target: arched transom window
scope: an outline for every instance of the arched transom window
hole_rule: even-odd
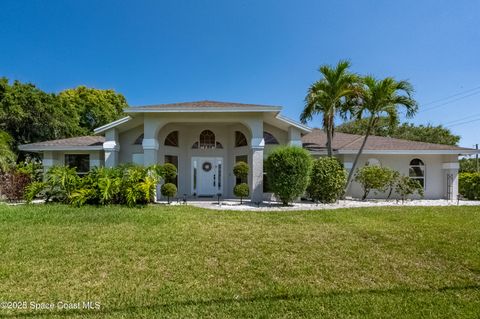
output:
[[[266,145],[272,145],[279,144],[278,140],[270,133],[265,131],[263,133],[263,137]]]
[[[409,177],[416,180],[425,188],[426,183],[425,182],[426,175],[425,174],[425,165],[423,161],[421,159],[415,158],[410,161],[409,173]]]
[[[178,131],[174,131],[170,133],[169,133],[165,139],[164,144],[164,145],[168,146],[172,146],[177,147],[179,146],[179,142]]]
[[[223,147],[221,143],[217,141],[216,140],[215,135],[212,131],[208,130],[205,130],[201,132],[199,137],[199,141],[195,142],[192,146],[193,149],[215,149],[215,148],[219,149],[223,149]]]
[[[247,140],[245,136],[242,132],[238,131],[236,131],[235,134],[235,147],[238,147],[247,146],[248,144]]]

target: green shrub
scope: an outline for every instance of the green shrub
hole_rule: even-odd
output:
[[[365,200],[371,191],[374,190],[380,192],[386,191],[391,184],[394,177],[394,170],[386,167],[374,166],[369,166],[367,165],[357,170],[355,177],[355,181],[362,185],[364,193],[361,200]]]
[[[38,196],[44,197],[45,201],[54,200],[69,203],[75,206],[81,206],[86,204],[101,205],[119,204],[128,206],[143,205],[154,201],[156,186],[163,177],[165,171],[163,167],[158,165],[151,166],[146,168],[130,164],[126,164],[113,168],[95,168],[81,178],[76,175],[75,170],[65,167],[54,167],[47,171],[45,182],[35,182],[27,187],[25,197],[29,202]]]
[[[244,183],[241,183],[235,186],[233,191],[235,196],[240,198],[241,200],[241,202],[239,203],[243,204],[243,198],[248,197],[249,195],[249,188],[248,184]]]
[[[403,176],[398,177],[397,182],[395,188],[396,193],[398,194],[402,201],[402,202],[406,200],[408,196],[413,194],[416,193],[420,196],[423,197],[424,195],[423,188],[419,181],[417,180],[412,179],[407,176],[401,175]]]
[[[177,170],[176,166],[170,163],[167,163],[163,165],[163,173],[166,183],[170,183],[174,182],[177,175]]]
[[[236,177],[241,179],[242,180],[246,180],[248,176],[249,169],[249,165],[246,163],[242,161],[240,161],[236,163],[233,168],[233,173]]]
[[[336,202],[343,194],[346,183],[347,173],[341,164],[337,159],[329,157],[322,157],[313,161],[312,171],[310,177],[310,183],[306,190],[308,197],[315,202],[328,203]]]
[[[459,193],[465,197],[470,200],[475,200],[480,199],[480,173],[459,173]]]
[[[166,197],[167,197],[168,203],[170,203],[170,198],[175,196],[177,192],[177,187],[172,183],[166,183],[161,186],[161,194]]]
[[[309,178],[312,166],[312,159],[308,151],[300,147],[286,146],[282,147],[279,147],[272,151],[265,162],[267,175],[270,188],[276,196],[278,198],[279,198],[285,206],[304,193],[309,183]]]

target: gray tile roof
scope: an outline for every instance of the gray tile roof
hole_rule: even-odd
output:
[[[364,150],[383,151],[401,151],[405,150],[414,151],[472,151],[472,149],[455,146],[420,142],[386,137],[374,136],[370,136]],[[58,150],[65,149],[101,149],[105,138],[102,136],[84,136],[71,138],[54,140],[22,145],[18,149],[25,151]],[[363,140],[363,136],[359,135],[340,133],[334,133],[333,146],[334,150],[354,151],[358,150]],[[324,131],[320,129],[313,129],[313,131],[307,134],[302,137],[303,145],[308,149],[314,151],[322,151],[326,150],[326,135]]]
[[[19,149],[24,151],[35,150],[61,149],[65,148],[72,149],[77,147],[80,148],[89,148],[93,149],[102,148],[104,140],[105,140],[103,136],[80,136],[82,137],[77,137],[62,139],[26,144],[19,146]]]
[[[184,107],[189,108],[205,108],[209,107],[220,108],[239,108],[264,107],[268,107],[277,108],[281,106],[266,105],[254,104],[243,103],[227,102],[215,101],[205,100],[203,101],[183,102],[167,104],[163,104],[140,106],[132,107],[131,109],[141,108],[142,109],[151,109],[174,108],[180,108]]]
[[[370,136],[368,139],[364,149],[367,150],[390,151],[401,150],[425,150],[429,151],[456,150],[462,151],[472,149],[455,146],[429,143],[386,137],[376,136]],[[333,141],[333,150],[358,150],[363,142],[363,136],[359,135],[342,133],[338,132],[334,134]],[[316,128],[309,133],[303,136],[302,140],[305,147],[312,150],[319,150],[326,149],[326,144],[327,140],[325,132],[323,130]]]

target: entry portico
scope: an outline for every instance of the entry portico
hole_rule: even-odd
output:
[[[105,167],[113,167],[121,163],[131,162],[147,165],[170,162],[177,166],[178,174],[177,178],[179,193],[194,196],[215,196],[220,193],[224,196],[233,196],[233,187],[237,181],[232,173],[233,165],[240,160],[249,162],[250,170],[248,180],[251,190],[251,201],[261,201],[263,197],[263,162],[266,151],[276,144],[286,144],[302,146],[301,136],[312,129],[280,115],[281,107],[273,106],[203,101],[202,102],[167,104],[130,108],[125,111],[129,116],[94,130],[96,134],[104,134]]]

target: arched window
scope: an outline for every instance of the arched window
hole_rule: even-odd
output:
[[[238,147],[247,146],[248,144],[247,140],[245,136],[242,132],[239,131],[235,131],[235,147]]]
[[[144,139],[144,135],[143,133],[139,136],[138,136],[134,143],[134,145],[142,145],[143,139]]]
[[[223,145],[218,141],[216,141],[215,136],[215,135],[212,131],[208,130],[205,130],[200,133],[199,140],[194,142],[192,146],[192,149],[223,149]]]
[[[367,166],[381,166],[381,164],[379,160],[375,158],[369,158],[366,163]]]
[[[215,143],[215,135],[212,131],[208,130],[205,130],[201,132],[199,139],[199,145],[200,149],[206,149],[215,148],[216,144]]]
[[[425,177],[426,179],[425,170],[425,165],[423,161],[417,158],[410,160],[409,174],[409,178],[417,180],[425,189]]]
[[[263,137],[266,145],[272,145],[279,144],[278,141],[271,133],[264,131],[263,133]]]
[[[164,145],[168,146],[172,146],[177,147],[179,146],[178,131],[174,131],[170,133],[169,133],[165,139],[164,144]]]

